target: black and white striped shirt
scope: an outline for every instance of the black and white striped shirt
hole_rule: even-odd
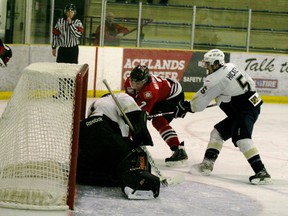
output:
[[[70,25],[66,19],[67,18],[60,18],[53,29],[52,34],[52,48],[54,49],[59,46],[62,47],[73,47],[78,45],[79,43],[79,39],[84,31],[84,29],[81,21],[77,19],[73,20],[72,21]]]

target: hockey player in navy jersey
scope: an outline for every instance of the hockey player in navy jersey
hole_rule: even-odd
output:
[[[178,106],[178,117],[184,117],[187,112],[199,112],[204,110],[214,98],[224,113],[226,114],[226,118],[216,124],[210,134],[210,139],[202,162],[193,167],[205,175],[209,175],[213,169],[214,164],[222,148],[224,142],[231,137],[233,143],[243,154],[255,173],[249,180],[252,184],[265,184],[271,182],[271,178],[263,164],[257,149],[252,140],[252,134],[254,125],[260,113],[260,109],[262,101],[256,90],[254,81],[246,72],[242,71],[232,63],[225,63],[224,60],[225,55],[220,49],[213,49],[206,53],[203,60],[203,65],[208,71],[208,75],[205,80],[203,86],[193,97],[190,101],[185,101]]]

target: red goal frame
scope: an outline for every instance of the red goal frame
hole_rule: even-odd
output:
[[[86,110],[87,95],[88,79],[88,74],[89,68],[88,64],[84,64],[79,73],[77,74],[76,79],[75,102],[73,125],[72,144],[70,165],[69,182],[68,186],[67,205],[68,205],[70,210],[74,210],[74,204],[76,188],[76,178],[78,151],[79,134],[80,128],[80,121],[85,118]]]

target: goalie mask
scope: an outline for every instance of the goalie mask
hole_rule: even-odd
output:
[[[8,62],[12,56],[12,51],[10,47],[9,46],[4,44],[0,38],[0,67],[6,67]]]

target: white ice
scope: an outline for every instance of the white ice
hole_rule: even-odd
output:
[[[174,119],[171,124],[177,132],[181,141],[185,140],[185,147],[189,157],[186,167],[165,167],[164,158],[171,156],[171,151],[149,121],[148,126],[154,141],[154,146],[148,148],[162,174],[173,179],[183,179],[181,183],[161,188],[159,197],[152,200],[127,200],[119,188],[106,188],[83,186],[78,186],[75,201],[75,210],[73,216],[104,216],[108,215],[119,216],[135,216],[139,215],[156,216],[173,216],[177,215],[188,216],[254,216],[283,216],[288,215],[288,135],[288,105],[263,103],[262,112],[254,128],[253,140],[267,169],[271,176],[273,181],[271,185],[250,185],[248,178],[254,174],[248,163],[240,151],[234,147],[230,140],[226,142],[210,176],[202,176],[196,173],[188,173],[192,164],[198,163],[202,160],[213,125],[222,119],[224,115],[218,107],[209,108],[200,113],[189,114],[183,119]],[[19,211],[13,210],[9,212],[0,208],[0,215],[59,215],[52,212],[21,211],[21,214],[15,214]],[[6,105],[7,101],[0,101],[0,116]],[[94,98],[88,98],[87,105],[92,102]]]

